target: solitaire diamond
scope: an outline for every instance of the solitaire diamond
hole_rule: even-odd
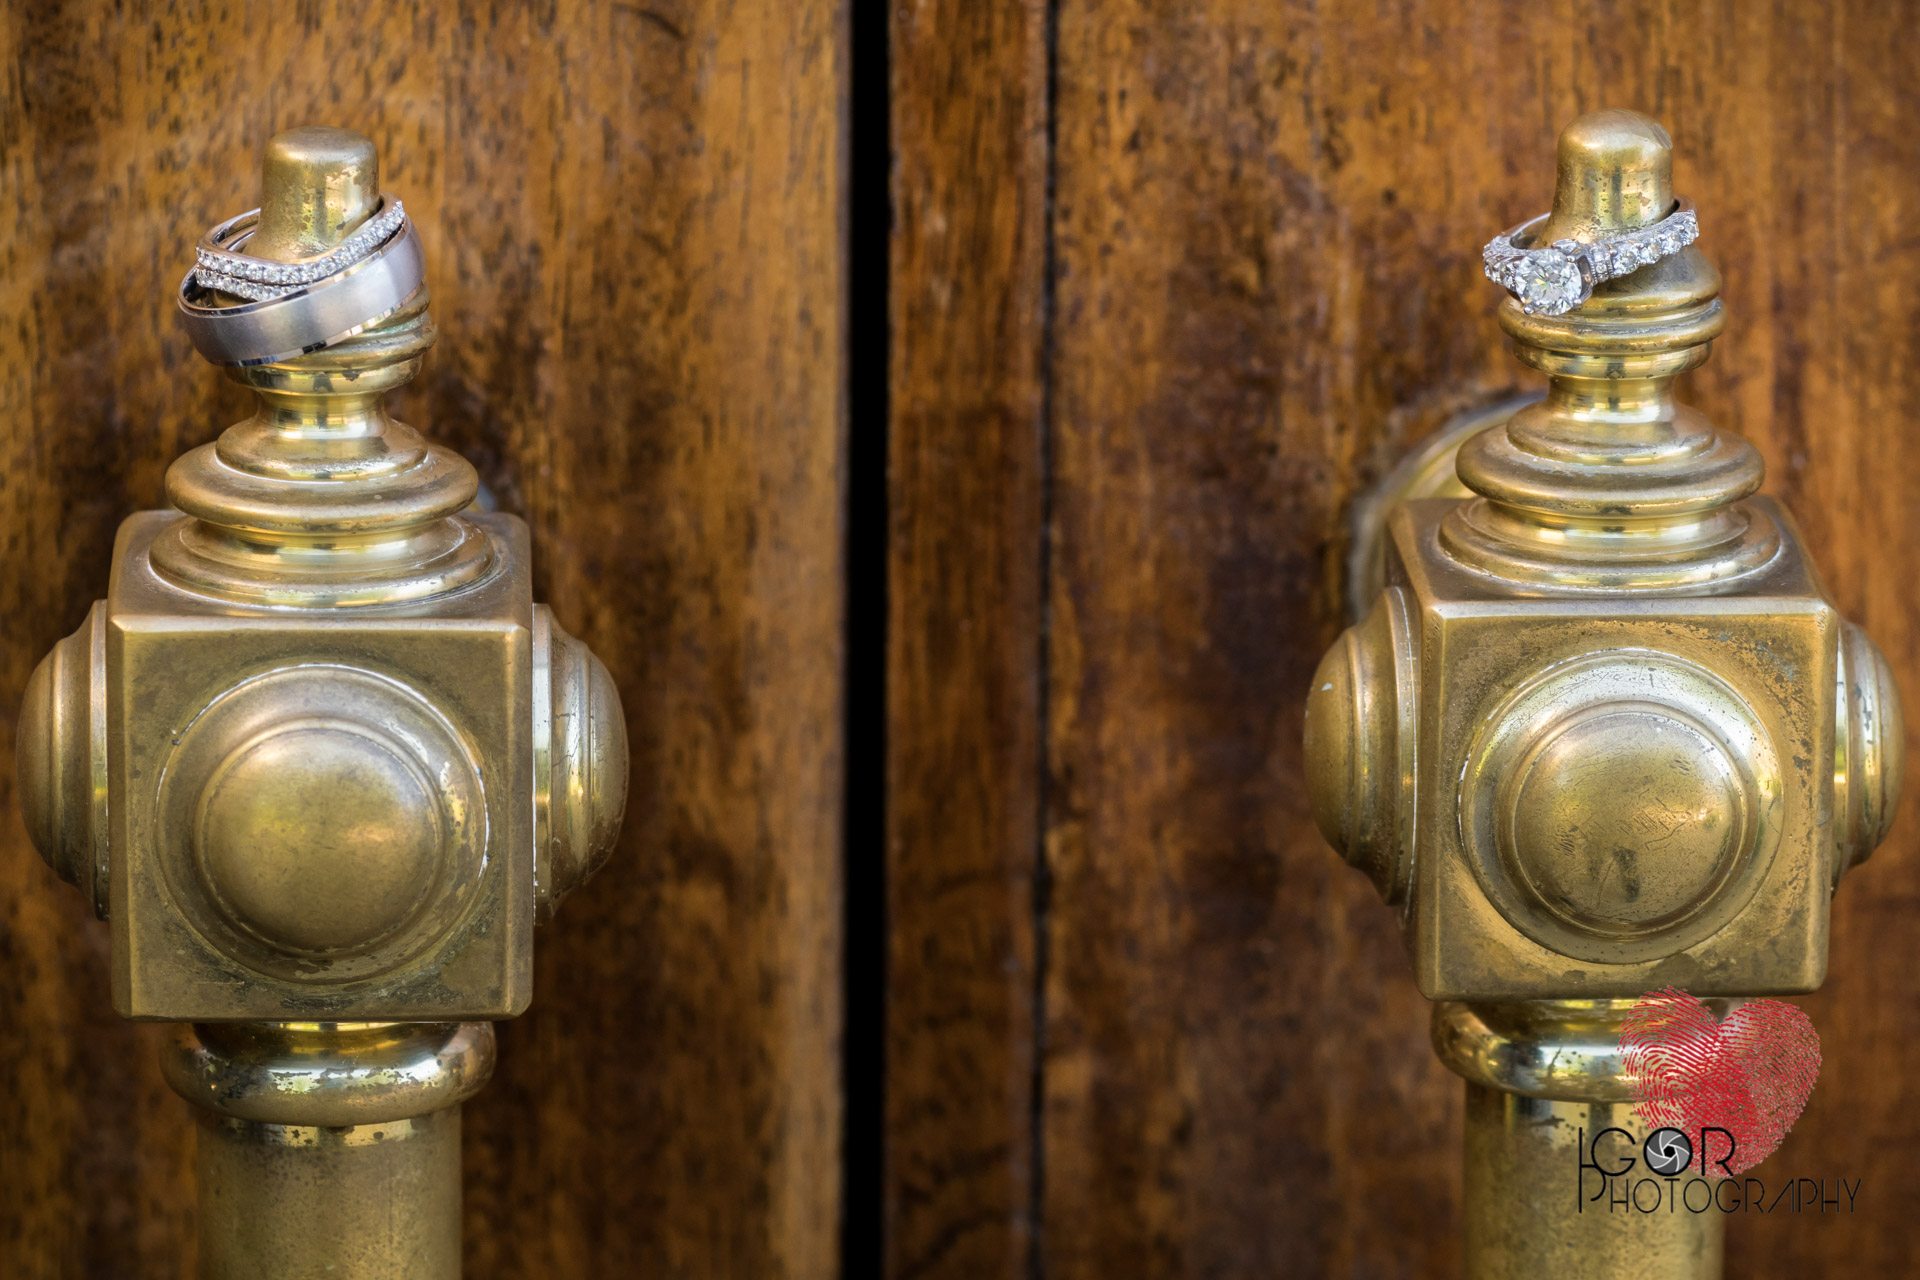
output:
[[[1487,278],[1509,290],[1527,314],[1562,315],[1585,302],[1598,282],[1623,276],[1679,252],[1698,238],[1698,220],[1689,202],[1681,201],[1678,209],[1660,222],[1587,244],[1565,238],[1545,247],[1523,248],[1520,243],[1547,218],[1546,214],[1496,237],[1482,252]]]
[[[1550,248],[1533,255],[1508,276],[1510,286],[1528,313],[1541,312],[1561,314],[1583,302],[1588,289],[1576,262],[1558,249]]]

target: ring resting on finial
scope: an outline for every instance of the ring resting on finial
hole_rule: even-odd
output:
[[[258,210],[221,224],[202,237],[195,265],[181,281],[177,301],[183,324],[200,355],[217,365],[247,367],[282,361],[336,345],[401,311],[423,288],[426,259],[417,231],[397,200],[383,195],[378,212],[339,245],[321,257],[293,263],[278,263],[237,252],[257,227]],[[220,293],[248,299],[238,304],[220,302]]]
[[[256,301],[267,301],[286,295],[338,273],[367,258],[399,230],[406,217],[401,201],[383,193],[376,212],[337,246],[320,257],[289,263],[273,261],[249,255],[243,251],[258,227],[262,210],[256,209],[227,220],[203,234],[197,245],[195,277],[200,286]]]
[[[1587,301],[1595,284],[1625,275],[1679,252],[1698,238],[1698,222],[1691,201],[1680,199],[1674,211],[1657,223],[1585,243],[1565,238],[1543,247],[1525,247],[1529,235],[1552,215],[1535,217],[1496,236],[1482,251],[1486,276],[1513,294],[1526,314],[1562,315]]]

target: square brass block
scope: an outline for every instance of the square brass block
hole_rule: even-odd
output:
[[[1385,608],[1402,606],[1420,688],[1399,714],[1418,742],[1406,937],[1423,994],[1439,1001],[1632,996],[1670,984],[1700,996],[1808,992],[1824,978],[1834,854],[1832,837],[1840,619],[1803,553],[1798,533],[1781,507],[1754,499],[1779,525],[1783,545],[1767,567],[1713,593],[1526,594],[1457,565],[1435,537],[1452,500],[1410,501],[1393,516]]]
[[[514,1017],[529,1004],[535,895],[531,669],[532,613],[527,529],[516,517],[469,515],[494,541],[494,575],[466,590],[414,603],[296,610],[210,599],[176,588],[149,564],[150,544],[179,514],[145,511],[121,525],[105,618],[114,1004],[123,1017],[180,1020],[458,1020]]]

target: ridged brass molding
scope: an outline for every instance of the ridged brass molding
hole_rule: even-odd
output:
[[[292,360],[225,371],[257,395],[256,413],[172,465],[166,488],[176,510],[135,513],[120,528],[107,596],[33,674],[18,729],[22,808],[36,847],[112,926],[114,1004],[122,1015],[184,1024],[165,1062],[168,1081],[201,1111],[201,1271],[206,1277],[449,1277],[459,1274],[458,1107],[491,1073],[494,1021],[522,1013],[531,995],[532,927],[599,866],[615,843],[627,794],[627,750],[619,695],[601,662],[531,599],[527,528],[514,516],[470,512],[479,481],[469,463],[390,416],[384,398],[418,372],[436,337],[424,286],[404,309],[349,339]],[[370,140],[342,129],[300,128],[274,138],[264,154],[262,216],[249,253],[283,263],[320,257],[363,223],[379,204],[379,158]]]
[[[1703,363],[1725,324],[1718,273],[1696,244],[1594,289],[1591,299],[1562,316],[1528,315],[1510,298],[1497,313],[1521,363],[1548,376],[1542,400],[1501,406],[1456,452],[1463,497],[1414,497],[1382,515],[1381,590],[1317,669],[1307,703],[1306,758],[1312,809],[1327,839],[1398,911],[1419,986],[1436,1006],[1436,1045],[1468,1083],[1468,1271],[1473,1277],[1702,1277],[1719,1275],[1720,1215],[1704,1215],[1666,1233],[1624,1233],[1603,1214],[1575,1214],[1564,1134],[1605,1122],[1630,1127],[1630,1091],[1605,1053],[1632,998],[1665,986],[1722,998],[1813,991],[1826,975],[1830,898],[1841,875],[1883,839],[1897,802],[1905,746],[1898,699],[1886,662],[1829,599],[1788,513],[1756,493],[1764,476],[1758,452],[1675,399],[1676,378]],[[1611,109],[1579,118],[1561,134],[1553,208],[1539,242],[1594,240],[1660,221],[1676,208],[1671,141],[1655,120]],[[1394,493],[1444,493],[1434,469],[1456,441],[1444,438],[1393,478]],[[1704,243],[1712,243],[1714,210],[1700,209]],[[1586,1065],[1542,1076],[1539,1062]]]

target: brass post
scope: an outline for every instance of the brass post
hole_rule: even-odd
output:
[[[1329,840],[1398,909],[1441,1059],[1467,1082],[1467,1274],[1482,1280],[1536,1275],[1707,1280],[1720,1274],[1721,1209],[1649,1214],[1580,1196],[1581,1137],[1611,1126],[1645,1139],[1618,1044],[1621,1017],[1637,996],[1668,986],[1713,999],[1813,991],[1825,977],[1829,900],[1835,886],[1884,836],[1896,803],[1905,741],[1891,676],[1872,642],[1833,608],[1786,511],[1754,494],[1763,478],[1758,452],[1675,399],[1676,378],[1703,363],[1725,323],[1717,272],[1698,247],[1670,244],[1562,315],[1531,314],[1511,298],[1498,311],[1519,360],[1548,376],[1547,392],[1459,445],[1456,470],[1471,497],[1409,500],[1387,517],[1384,589],[1316,671],[1307,704],[1306,761],[1316,819]],[[1532,244],[1571,251],[1665,221],[1677,207],[1671,139],[1648,117],[1609,109],[1577,119],[1561,135],[1554,203]],[[1701,1201],[1716,1185],[1703,1169],[1666,1190]]]
[[[1603,1180],[1599,1171],[1625,1168],[1622,1157],[1638,1159],[1650,1129],[1633,1112],[1633,1094],[1618,1055],[1620,1020],[1633,1001],[1601,1000],[1474,1005],[1447,1001],[1434,1006],[1434,1047],[1443,1061],[1466,1081],[1464,1208],[1467,1274],[1480,1280],[1614,1280],[1703,1280],[1720,1275],[1725,1220],[1713,1200],[1719,1182],[1693,1174],[1653,1185],[1662,1199],[1633,1203],[1634,1183]]]
[[[369,1280],[457,1277],[460,1273],[460,1103],[486,1083],[494,1063],[492,1024],[244,1024],[184,1025],[161,1057],[170,1086],[195,1105],[198,1139],[201,1275],[211,1280],[349,1276]]]
[[[492,1074],[495,1021],[522,1013],[531,995],[532,927],[607,857],[624,812],[628,758],[618,694],[601,663],[531,599],[527,529],[516,517],[466,512],[479,483],[471,465],[388,415],[384,395],[416,374],[435,337],[424,284],[397,309],[318,351],[225,371],[258,395],[257,413],[173,464],[167,488],[176,510],[135,514],[121,527],[109,595],[34,673],[20,723],[21,796],[28,827],[44,857],[113,924],[114,1002],[123,1016],[183,1023],[162,1058],[163,1074],[198,1117],[202,1277],[361,1280],[459,1276],[459,1108]],[[327,253],[382,208],[378,157],[370,140],[343,130],[307,127],[277,136],[266,149],[260,222],[245,252],[273,263],[298,263]]]

